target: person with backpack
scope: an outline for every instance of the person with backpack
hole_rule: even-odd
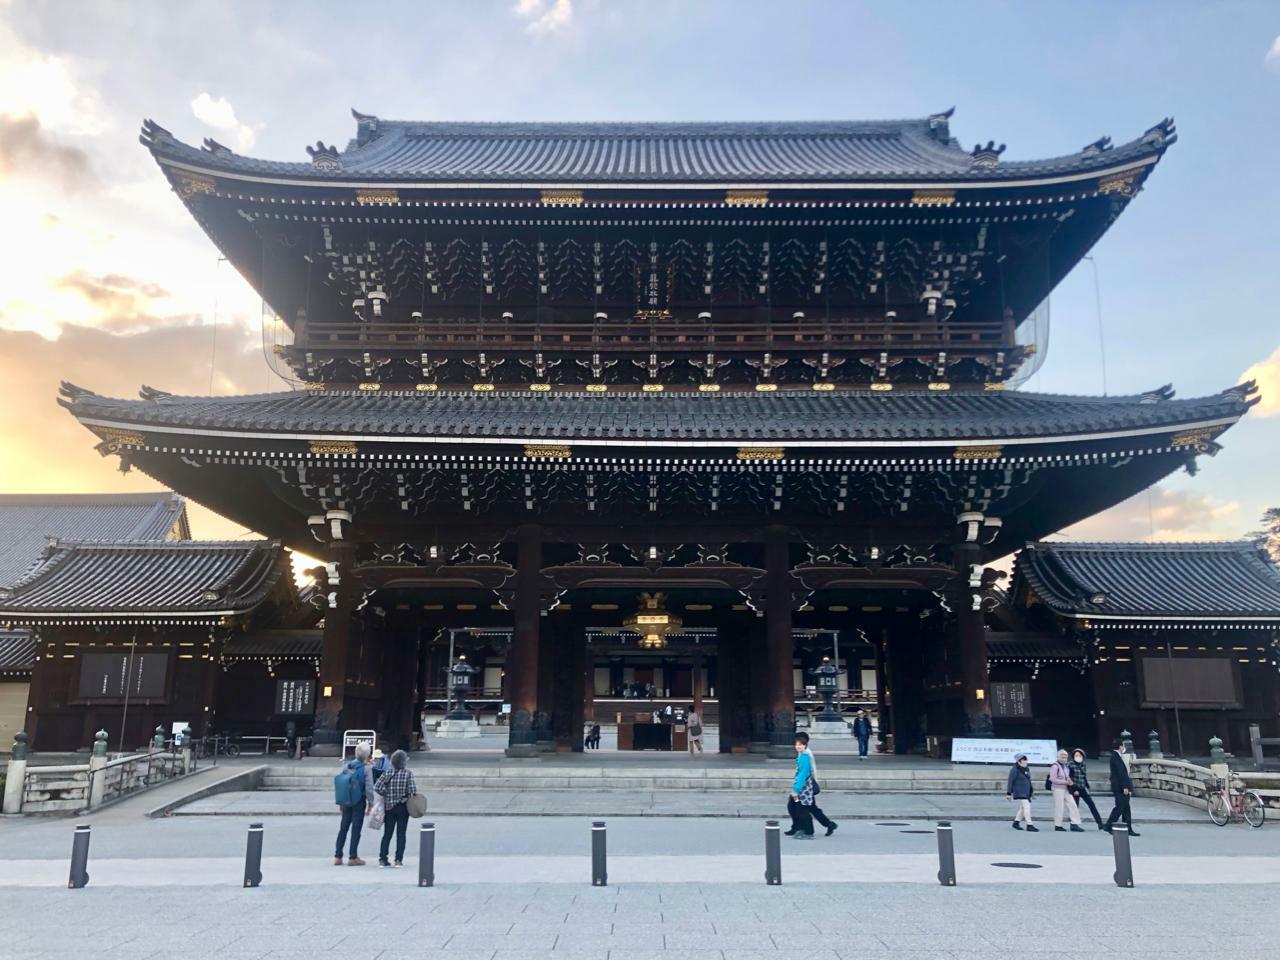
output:
[[[1102,818],[1092,798],[1087,772],[1086,754],[1083,748],[1075,748],[1069,765],[1072,782],[1072,793],[1077,801],[1077,809],[1080,804],[1087,805],[1099,830],[1103,827]]]
[[[1070,832],[1083,832],[1078,805],[1072,793],[1074,787],[1067,752],[1060,749],[1046,779],[1046,785],[1051,789],[1054,802],[1054,816],[1055,832],[1066,832],[1063,822],[1064,807],[1070,818]]]
[[[690,755],[703,753],[703,731],[702,720],[695,708],[691,706],[686,717],[686,721],[688,728],[688,748]]]
[[[389,770],[375,784],[373,790],[384,799],[385,823],[380,847],[379,866],[389,867],[388,857],[393,831],[396,836],[395,867],[402,867],[406,843],[406,835],[409,817],[407,801],[418,793],[417,785],[412,773],[407,768],[407,753],[398,749],[391,756]]]
[[[343,865],[343,849],[350,831],[349,857],[346,862],[348,866],[361,866],[366,863],[357,855],[364,817],[372,802],[374,791],[372,769],[369,763],[369,747],[360,745],[355,748],[355,758],[344,764],[342,770],[334,777],[335,799],[341,818],[340,827],[335,844],[334,865]]]
[[[1038,828],[1032,823],[1031,804],[1034,793],[1027,755],[1019,752],[1007,776],[1006,801],[1016,801],[1018,807],[1012,822],[1013,829],[1022,830],[1025,822],[1027,832],[1038,832]]]

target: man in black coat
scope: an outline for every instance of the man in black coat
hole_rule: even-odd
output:
[[[1110,832],[1118,819],[1122,817],[1131,837],[1140,836],[1132,828],[1131,799],[1133,785],[1128,768],[1124,761],[1125,746],[1122,739],[1116,738],[1113,744],[1114,748],[1110,756],[1110,777],[1114,806],[1103,829]]]

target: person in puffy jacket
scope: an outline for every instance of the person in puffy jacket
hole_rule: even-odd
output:
[[[1069,816],[1071,832],[1083,832],[1078,806],[1072,794],[1073,784],[1068,755],[1065,750],[1058,750],[1055,762],[1051,765],[1048,779],[1051,787],[1054,803],[1054,820],[1056,832],[1066,832],[1063,822],[1064,807]]]
[[[1015,759],[1015,763],[1010,769],[1007,780],[1006,800],[1017,802],[1017,810],[1013,818],[1012,827],[1017,830],[1022,830],[1024,822],[1028,832],[1038,832],[1038,828],[1032,823],[1031,804],[1034,793],[1027,755],[1021,752]]]
[[[1091,795],[1091,787],[1088,780],[1086,758],[1086,754],[1083,748],[1074,748],[1069,766],[1072,782],[1071,792],[1077,803],[1087,805],[1099,830],[1103,827],[1102,819]]]

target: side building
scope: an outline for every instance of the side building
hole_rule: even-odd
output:
[[[215,725],[224,645],[251,625],[305,615],[290,574],[289,555],[277,542],[261,540],[224,542],[192,541],[182,498],[164,493],[139,495],[7,496],[0,498],[0,539],[6,546],[0,600],[0,680],[6,737],[24,728],[34,748],[47,751],[73,750],[89,744],[96,729],[107,729],[112,747],[134,748],[148,741],[155,727],[188,724],[200,735]]]

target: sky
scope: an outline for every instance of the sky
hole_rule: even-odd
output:
[[[148,117],[192,144],[209,135],[238,151],[271,159],[304,160],[306,143],[345,143],[355,134],[349,108],[395,120],[798,120],[918,117],[956,106],[950,129],[964,143],[1008,143],[1005,159],[1032,159],[1072,152],[1106,134],[1124,143],[1168,115],[1176,118],[1179,137],[1137,199],[1049,300],[1050,338],[1043,365],[1022,389],[1074,394],[1135,394],[1172,381],[1181,397],[1215,393],[1249,377],[1259,379],[1264,401],[1223,438],[1219,456],[1063,533],[1064,538],[1114,540],[1235,538],[1255,530],[1263,510],[1280,504],[1280,331],[1274,300],[1280,203],[1274,159],[1280,155],[1280,5],[1273,2],[1075,2],[1069,5],[981,2],[854,3],[645,0],[464,0],[454,3],[77,3],[0,0],[0,493],[155,490],[155,482],[93,452],[94,439],[54,402],[61,379],[110,395],[133,396],[142,383],[185,394],[258,392],[286,388],[264,360],[260,302],[189,217],[136,137]],[[194,506],[196,537],[251,536],[231,522]]]

